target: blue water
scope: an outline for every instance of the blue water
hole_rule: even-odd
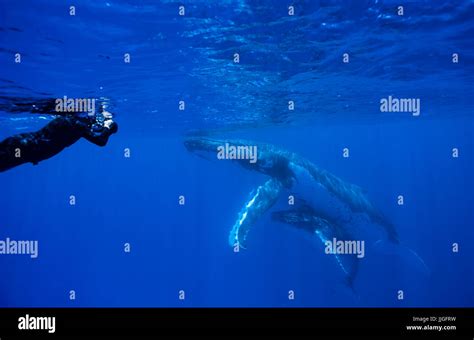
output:
[[[39,257],[0,255],[0,306],[474,306],[474,148],[474,1],[291,1],[296,15],[288,16],[289,2],[264,0],[186,1],[74,1],[76,16],[70,16],[70,1],[0,0],[0,96],[44,98],[77,97],[106,98],[120,129],[103,149],[82,140],[38,166],[27,164],[0,174],[0,239],[39,240]],[[417,252],[430,270],[426,274],[409,258],[388,252],[377,253],[367,249],[352,291],[341,281],[340,268],[323,251],[324,247],[295,229],[273,222],[267,212],[249,233],[248,247],[235,254],[226,239],[251,191],[265,182],[267,176],[246,170],[229,162],[210,162],[187,152],[182,143],[187,134],[199,131],[225,138],[243,138],[272,144],[297,153],[348,182],[359,185],[395,225],[403,245]],[[52,117],[0,111],[0,138],[42,128]],[[421,99],[421,114],[380,112],[380,101],[389,96]],[[184,112],[177,109],[180,99],[187,103]],[[178,6],[185,5],[185,16],[178,16]],[[350,157],[342,158],[343,148],[350,148]],[[349,63],[342,63],[342,53],[349,53]],[[185,206],[178,205],[178,196],[185,195]],[[374,225],[371,240],[376,240],[379,230]],[[404,16],[397,15],[398,5],[404,5]],[[460,157],[452,158],[452,148],[458,148]],[[397,196],[404,195],[404,205],[397,205]],[[21,63],[14,63],[15,52],[21,54]],[[76,196],[76,206],[69,205],[70,195]],[[124,63],[124,53],[130,53],[131,63]],[[295,101],[295,110],[288,111],[289,100]],[[124,243],[131,244],[131,253],[124,252]],[[234,53],[240,53],[240,63],[234,63]],[[130,149],[131,158],[123,157],[125,148]],[[287,299],[290,289],[295,293],[295,300]],[[453,64],[452,53],[458,53],[459,61]],[[453,252],[453,243],[459,244],[459,252]],[[178,299],[182,289],[186,299]]]

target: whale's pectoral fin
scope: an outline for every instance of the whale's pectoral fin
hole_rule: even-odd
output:
[[[364,243],[358,243],[362,245],[362,249],[356,249],[360,251],[358,252],[353,251],[349,253],[340,252],[337,244],[333,243],[340,241],[345,242],[349,242],[354,245],[361,241],[355,241],[348,233],[329,225],[324,225],[326,226],[317,229],[315,233],[325,245],[325,252],[328,254],[334,255],[336,261],[344,273],[346,282],[351,289],[354,290],[353,286],[353,282],[358,270],[359,260],[358,256],[363,257],[365,252]],[[356,248],[355,246],[350,248]]]
[[[283,185],[278,179],[272,178],[252,192],[250,200],[245,205],[240,212],[239,216],[230,233],[229,238],[229,244],[232,246],[245,247],[245,243],[248,232],[257,219],[261,217],[265,212],[275,204],[281,191],[282,191]]]

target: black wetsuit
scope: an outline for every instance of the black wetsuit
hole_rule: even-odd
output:
[[[103,116],[100,114],[95,116],[88,116],[80,117],[73,115],[67,115],[56,118],[50,122],[44,127],[38,131],[30,133],[24,133],[10,137],[0,142],[0,172],[4,171],[25,163],[31,163],[36,164],[57,154],[67,147],[73,144],[83,137],[89,141],[99,146],[106,146],[109,136],[117,131],[118,127],[116,123],[112,123],[110,129],[103,125]]]

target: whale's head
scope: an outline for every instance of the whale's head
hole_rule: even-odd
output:
[[[237,162],[243,167],[249,170],[256,171],[274,177],[279,178],[285,186],[294,176],[289,167],[289,161],[287,157],[270,146],[265,144],[259,144],[249,141],[237,139],[218,139],[206,137],[189,137],[185,139],[184,144],[187,150],[203,158],[210,160],[217,160]]]
[[[291,210],[286,210],[282,211],[276,211],[272,213],[272,220],[282,223],[291,225],[298,229],[308,231],[306,232],[314,233],[315,229],[315,216],[311,214],[311,213],[307,211]]]
[[[185,139],[184,144],[187,150],[197,155],[210,160],[215,160],[232,161],[237,162],[244,166],[248,165],[252,169],[257,170],[262,163],[259,158],[260,152],[259,148],[256,144],[249,141],[236,139],[220,139],[205,137],[189,137]]]
[[[327,219],[319,215],[315,211],[296,209],[289,209],[291,210],[276,211],[271,214],[272,220],[285,224],[290,225],[297,229],[307,232],[313,235],[316,233],[327,233],[329,229],[330,231],[337,227],[337,224],[334,224],[333,221]]]
[[[202,137],[189,137],[184,140],[184,145],[188,151],[205,158],[210,160],[213,159],[217,159],[216,154],[217,156],[217,148],[222,144],[220,140]]]

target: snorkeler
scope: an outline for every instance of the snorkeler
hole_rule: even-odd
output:
[[[112,114],[103,110],[100,113],[88,114],[83,115],[73,114],[60,115],[38,131],[29,133],[23,133],[9,137],[0,142],[0,172],[5,171],[22,164],[27,163],[37,164],[41,161],[50,158],[78,141],[79,139],[84,138],[95,145],[102,146],[106,145],[110,136],[118,131],[118,124],[112,120]],[[40,113],[56,114],[47,109]]]

